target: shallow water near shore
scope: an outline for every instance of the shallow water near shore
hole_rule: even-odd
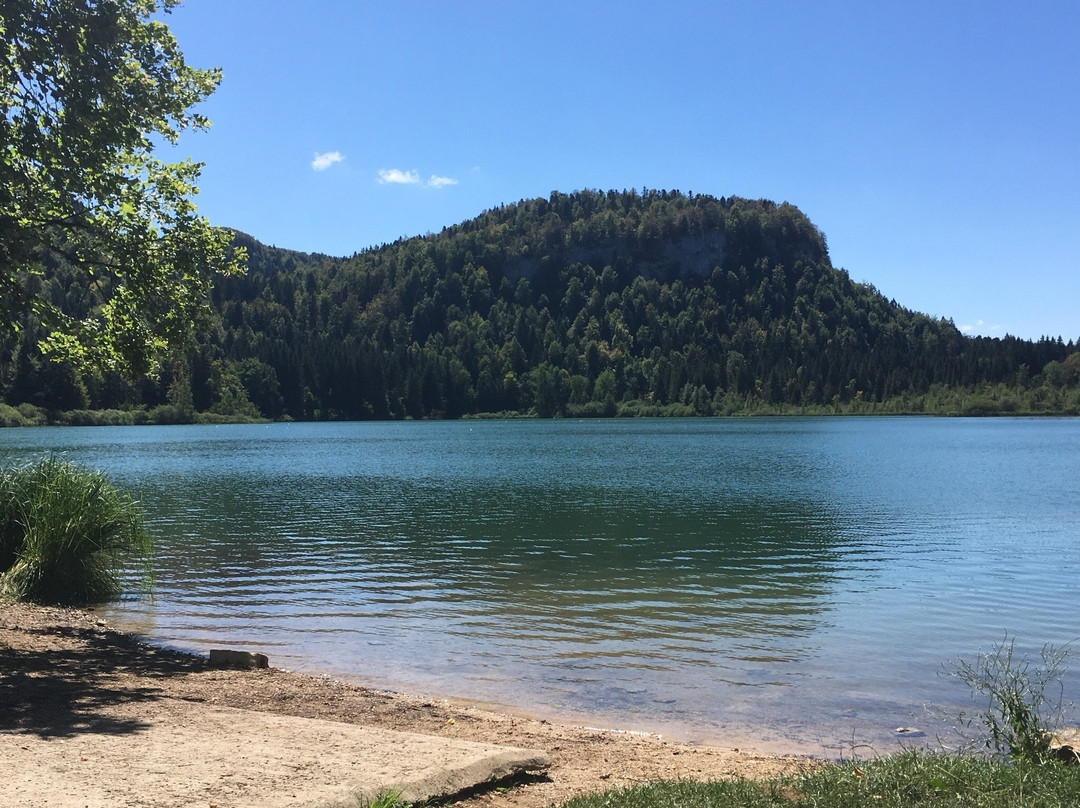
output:
[[[52,451],[107,472],[115,482],[138,493],[159,541],[155,599],[127,600],[102,610],[111,623],[179,648],[239,647],[267,652],[276,666],[364,681],[372,686],[492,703],[598,726],[654,731],[691,741],[754,743],[771,751],[891,751],[918,736],[895,729],[914,726],[928,741],[947,728],[924,710],[931,702],[949,714],[971,709],[967,691],[941,667],[1013,634],[1026,652],[1080,637],[1074,606],[1080,567],[1080,419],[791,418],[585,421],[508,421],[0,430],[0,459],[6,464]],[[1070,672],[1065,693],[1076,699],[1080,678]]]

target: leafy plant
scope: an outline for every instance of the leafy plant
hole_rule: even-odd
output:
[[[1042,762],[1050,759],[1050,731],[1062,724],[1065,712],[1064,693],[1062,681],[1069,653],[1067,647],[1043,646],[1038,664],[1024,654],[1017,654],[1014,640],[1006,634],[1003,640],[970,661],[960,658],[953,674],[972,689],[973,697],[983,699],[985,708],[977,716],[960,715],[962,725],[967,728],[980,723],[988,733],[981,743],[986,748],[1015,760]]]
[[[34,463],[0,473],[0,592],[13,598],[48,603],[70,604],[96,602],[114,598],[121,593],[120,573],[129,559],[142,567],[144,586],[152,584],[152,538],[143,525],[142,510],[131,497],[117,490],[101,472],[85,469],[55,457],[46,457]]]

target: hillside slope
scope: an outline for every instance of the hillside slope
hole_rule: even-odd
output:
[[[400,240],[342,260],[277,250],[238,234],[252,256],[247,277],[221,279],[213,294],[222,325],[156,385],[127,391],[145,404],[187,402],[197,410],[254,407],[269,418],[330,419],[457,417],[473,413],[534,412],[540,415],[715,414],[787,407],[816,408],[903,401],[908,411],[930,392],[996,385],[1018,390],[1047,385],[1045,411],[1068,411],[1080,364],[1071,341],[966,338],[950,323],[909,310],[831,265],[824,236],[796,207],[766,201],[689,195],[665,191],[581,192],[504,205],[434,235]],[[83,381],[90,403],[120,406],[96,396],[93,380]],[[7,390],[27,390],[35,386],[10,382]]]

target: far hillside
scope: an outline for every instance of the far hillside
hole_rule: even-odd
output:
[[[219,279],[212,297],[220,325],[157,380],[133,384],[108,376],[86,376],[42,360],[33,347],[40,330],[31,322],[2,372],[4,401],[57,411],[112,410],[151,420],[191,420],[197,417],[323,419],[452,418],[485,414],[557,416],[663,415],[824,412],[984,414],[1007,413],[1080,413],[1080,354],[1071,339],[966,338],[951,322],[912,311],[831,265],[824,235],[794,205],[648,190],[562,193],[499,207],[438,233],[394,242],[342,259],[271,248],[237,233],[251,258],[247,277]],[[93,295],[56,265],[43,281],[74,316],[94,304]]]

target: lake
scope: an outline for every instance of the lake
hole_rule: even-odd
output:
[[[121,601],[102,610],[110,622],[170,646],[201,651],[223,646],[265,651],[275,666],[355,680],[380,688],[498,705],[589,725],[664,733],[685,740],[824,754],[893,750],[911,738],[895,729],[914,726],[932,740],[945,726],[926,709],[971,709],[968,693],[942,666],[985,649],[1009,632],[1026,652],[1080,637],[1075,608],[1080,576],[1080,419],[1031,419],[836,418],[487,421],[0,430],[0,459],[5,465],[51,452],[99,469],[141,499],[158,542],[156,597]],[[1066,688],[1075,698],[1080,679],[1070,672]]]

